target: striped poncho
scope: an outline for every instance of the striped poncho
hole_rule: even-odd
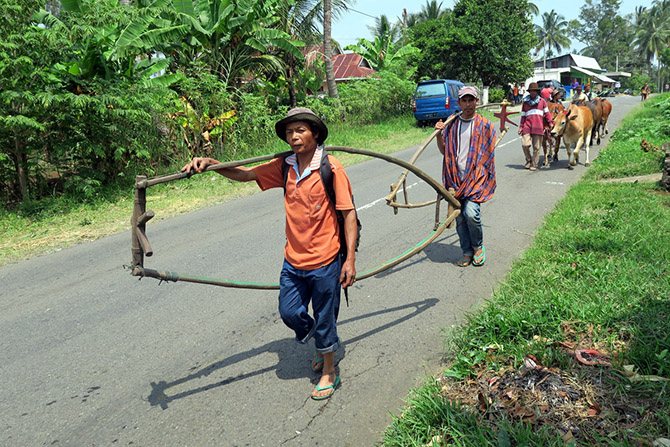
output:
[[[476,113],[472,123],[472,135],[469,152],[467,158],[465,174],[462,180],[459,178],[457,162],[458,142],[458,128],[456,120],[446,128],[444,133],[445,149],[443,168],[443,183],[446,188],[454,188],[456,199],[465,199],[479,203],[485,202],[491,198],[496,188],[495,162],[494,157],[496,131],[490,121]]]

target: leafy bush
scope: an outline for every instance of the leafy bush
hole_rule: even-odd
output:
[[[649,83],[652,79],[647,75],[632,75],[631,77],[623,79],[622,84],[622,89],[629,89],[635,92],[639,92],[639,90],[643,87],[645,83]]]
[[[503,89],[495,88],[491,88],[489,91],[489,102],[492,103],[497,103],[502,102],[505,97],[505,92]]]
[[[345,108],[348,120],[361,124],[366,124],[386,119],[392,116],[402,115],[411,111],[411,101],[416,86],[413,82],[401,78],[390,72],[381,72],[379,78],[369,78],[363,81],[359,81],[341,85],[337,88]]]

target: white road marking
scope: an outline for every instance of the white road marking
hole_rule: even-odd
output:
[[[564,185],[564,183],[562,182],[547,181],[544,183],[548,184],[553,185]]]
[[[380,202],[386,200],[386,196],[373,201],[356,209],[356,211],[360,211],[365,209],[370,208]],[[414,186],[418,185],[421,182],[416,182],[406,187],[408,190]],[[403,192],[404,188],[400,188],[398,192],[399,193]]]
[[[506,143],[499,145],[498,146],[496,149],[503,147],[520,139],[520,137],[518,137]]]
[[[367,204],[361,206],[356,209],[356,211],[360,211],[372,207],[378,203],[386,200],[386,196],[375,200]],[[506,143],[499,145],[496,149],[516,141],[520,139],[520,137],[518,137]],[[408,186],[407,187],[408,190],[414,186],[415,186],[420,183],[423,183],[423,181],[419,181],[421,182],[416,182]],[[399,193],[403,192],[403,188],[400,188],[398,192]]]

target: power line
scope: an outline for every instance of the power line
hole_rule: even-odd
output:
[[[350,11],[355,12],[368,17],[372,18],[377,19],[378,17],[373,16],[363,12],[353,9],[349,7],[348,6],[347,11]]]

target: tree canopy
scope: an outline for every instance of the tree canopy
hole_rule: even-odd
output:
[[[501,85],[527,78],[532,72],[532,64],[529,54],[537,42],[529,15],[529,3],[524,0],[461,0],[456,3],[452,14],[448,14],[438,20],[431,20],[414,25],[411,30],[411,44],[421,50],[420,56],[416,57],[417,71],[417,78],[427,77],[431,78],[442,77],[453,78],[468,82],[481,82],[485,85]]]

